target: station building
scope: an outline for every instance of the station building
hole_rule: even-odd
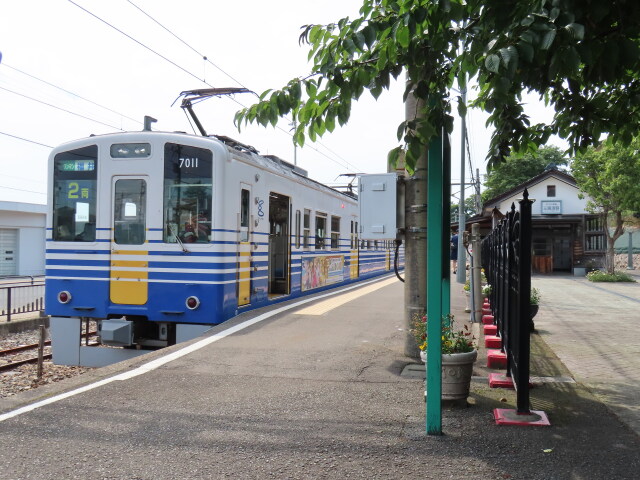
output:
[[[36,276],[45,274],[46,218],[47,205],[0,201],[0,277],[13,276]]]
[[[552,167],[541,174],[500,195],[486,201],[481,214],[470,218],[468,224],[479,223],[483,236],[506,215],[513,203],[516,209],[525,189],[529,191],[529,199],[534,200],[532,207],[532,271],[536,273],[571,272],[576,275],[584,275],[589,268],[599,268],[603,266],[606,247],[606,239],[603,222],[599,216],[589,213],[586,208],[589,197],[580,198],[580,192],[575,180],[570,174]]]

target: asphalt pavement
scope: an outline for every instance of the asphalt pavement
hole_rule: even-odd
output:
[[[591,286],[574,277],[535,277],[532,283],[543,291],[542,304],[536,322],[540,333],[532,335],[532,375],[544,380],[531,390],[532,408],[548,413],[551,427],[496,426],[492,409],[515,407],[515,391],[488,388],[485,350],[481,347],[467,407],[447,406],[443,411],[443,436],[426,436],[423,380],[401,374],[414,360],[404,356],[403,285],[393,277],[285,310],[286,303],[268,311],[252,312],[219,326],[200,339],[113,366],[97,369],[80,377],[0,400],[0,462],[5,479],[171,479],[240,478],[312,479],[322,478],[410,479],[635,479],[640,468],[640,438],[628,419],[592,385],[585,358],[574,365],[572,344],[580,344],[599,358],[605,346],[599,335],[610,335],[611,348],[631,349],[631,333],[619,329],[621,317],[637,304],[639,286]],[[453,282],[451,307],[458,320],[465,320],[463,288]],[[593,321],[588,334],[584,317],[598,312],[616,320]],[[633,328],[637,339],[637,318],[630,314],[624,328]],[[609,390],[621,388],[610,374]],[[629,371],[619,368],[618,375],[624,379]],[[617,403],[627,402],[619,391]],[[627,400],[637,406],[637,398]]]

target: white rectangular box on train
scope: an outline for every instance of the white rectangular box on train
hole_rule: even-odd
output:
[[[359,188],[360,238],[376,240],[391,240],[396,238],[397,224],[397,173],[386,173],[384,174],[372,174],[359,176]]]

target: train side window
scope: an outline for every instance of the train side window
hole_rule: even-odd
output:
[[[304,209],[304,213],[303,234],[303,246],[305,249],[309,249],[310,231],[310,221],[311,211],[308,209]]]
[[[339,249],[340,237],[340,217],[335,216],[331,216],[331,249]]]
[[[248,242],[249,238],[249,221],[250,199],[250,194],[249,190],[242,188],[241,191],[241,200],[240,223],[241,230],[240,233],[240,242]]]
[[[141,179],[121,179],[116,181],[114,191],[114,242],[121,245],[140,245],[144,243],[146,239],[146,182]]]
[[[325,247],[326,227],[327,219],[326,214],[316,212],[315,233],[315,250],[323,250]]]
[[[301,242],[301,214],[300,210],[296,210],[295,221],[295,246],[296,248],[300,248]]]
[[[167,243],[177,243],[177,239],[185,243],[208,243],[211,237],[212,223],[212,214],[213,156],[210,150],[180,144],[166,143],[164,150],[164,218],[163,240]]]
[[[59,153],[54,157],[53,190],[53,228],[52,237],[54,241],[91,242],[95,241],[96,237],[97,172],[97,158],[98,150],[96,144],[74,150]]]

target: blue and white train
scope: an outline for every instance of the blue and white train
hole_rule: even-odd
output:
[[[54,363],[98,366],[122,360],[152,349],[171,345],[194,337],[241,312],[388,272],[391,268],[391,242],[359,240],[357,199],[308,178],[305,171],[276,157],[260,155],[254,149],[226,137],[203,137],[179,133],[143,131],[94,136],[60,145],[50,154],[46,262],[46,313],[51,316]],[[97,320],[101,344],[117,348],[84,347],[79,336],[88,320]]]

